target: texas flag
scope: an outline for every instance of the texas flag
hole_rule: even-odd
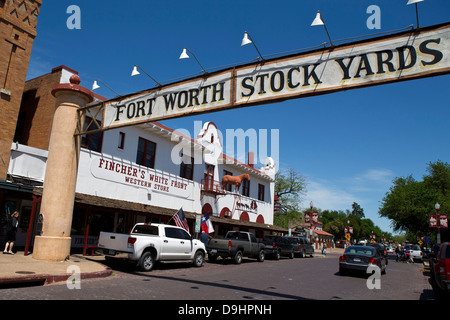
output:
[[[214,231],[214,229],[211,221],[208,214],[206,212],[201,219],[201,230],[205,232],[207,234],[213,233]]]

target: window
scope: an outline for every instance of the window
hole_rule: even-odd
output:
[[[139,140],[138,146],[136,163],[150,168],[154,168],[155,163],[156,145],[155,143],[147,140],[140,137]]]
[[[214,172],[215,166],[206,164],[204,179],[205,181],[205,189],[208,190],[213,190],[214,182]]]
[[[242,182],[242,195],[249,197],[250,189],[250,181],[246,179],[243,179]]]
[[[85,135],[82,136],[81,146],[90,150],[94,151],[101,152],[103,135],[103,132],[98,132]],[[84,131],[90,131],[94,130],[99,129],[99,125],[101,125],[101,121],[97,120],[96,119],[97,123],[91,118],[90,117],[86,117],[84,125]]]
[[[165,233],[166,237],[171,238],[179,239],[190,240],[191,238],[191,236],[184,230],[176,228],[169,227],[165,227]]]
[[[230,176],[234,175],[231,173],[233,172],[230,172],[226,170],[223,171],[223,176],[229,175]],[[231,193],[232,189],[232,185],[231,184],[227,184],[226,187],[226,191],[230,191]]]
[[[191,180],[193,180],[194,161],[194,158],[190,157],[190,163],[186,163],[183,161],[180,166],[180,177],[185,178]]]
[[[158,227],[149,225],[137,225],[132,232],[134,234],[139,234],[154,235],[158,235],[159,233]]]
[[[258,184],[258,200],[263,201],[264,201],[265,190],[265,186],[261,184]]]
[[[123,132],[119,132],[119,135],[118,148],[123,150],[124,149],[125,137],[125,133]]]

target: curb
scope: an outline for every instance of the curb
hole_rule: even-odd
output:
[[[0,278],[0,288],[6,286],[21,284],[27,284],[27,282],[30,286],[36,284],[47,285],[59,282],[67,281],[73,274],[61,274],[57,275],[43,274],[35,274],[31,275],[14,277],[6,277]],[[80,279],[104,278],[112,275],[112,269],[108,268],[102,271],[81,273],[80,275]]]

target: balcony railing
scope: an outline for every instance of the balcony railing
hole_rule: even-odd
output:
[[[208,192],[218,194],[226,194],[226,192],[223,188],[221,183],[217,181],[213,180],[209,180],[203,179],[202,182],[202,189],[200,189],[204,192]]]

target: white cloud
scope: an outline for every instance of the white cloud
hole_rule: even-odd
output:
[[[328,209],[333,210],[343,210],[351,208],[352,202],[361,202],[362,200],[350,193],[341,188],[331,184],[326,181],[320,182],[308,181],[307,194],[305,198],[309,201],[313,201],[313,205],[324,210]]]
[[[369,182],[367,181],[383,183],[390,182],[393,176],[393,172],[391,170],[387,169],[370,169],[365,172],[361,174],[354,177],[353,180],[356,182]]]

